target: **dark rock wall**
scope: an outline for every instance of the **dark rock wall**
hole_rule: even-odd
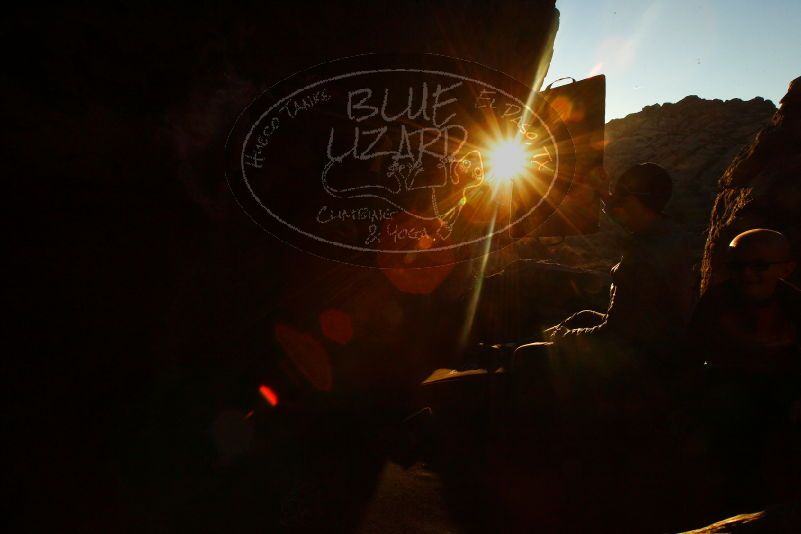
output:
[[[506,1],[500,6],[481,1],[399,2],[217,2],[183,8],[127,2],[95,9],[82,6],[18,6],[0,21],[0,38],[7,55],[3,70],[4,148],[13,156],[7,161],[5,216],[12,250],[6,307],[13,315],[6,328],[18,339],[15,352],[3,361],[9,400],[7,427],[13,463],[7,474],[14,484],[11,524],[27,531],[170,532],[188,516],[204,527],[177,531],[237,532],[270,527],[252,516],[273,502],[261,493],[279,487],[273,476],[252,495],[260,506],[232,505],[213,497],[214,507],[188,505],[202,493],[224,488],[215,469],[221,453],[211,438],[214,421],[229,408],[243,409],[260,401],[257,384],[280,382],[284,357],[273,332],[278,321],[293,327],[284,337],[314,348],[328,347],[334,369],[334,394],[370,387],[393,402],[436,362],[418,348],[454,334],[436,301],[444,295],[401,294],[380,271],[336,264],[303,254],[265,234],[237,207],[224,180],[224,143],[239,112],[261,91],[290,74],[338,57],[371,52],[437,52],[480,62],[530,83],[545,75],[558,18],[554,0]],[[335,307],[352,311],[355,341],[346,348],[330,342],[321,334],[320,312]],[[351,436],[342,470],[358,472],[355,459],[369,447]],[[385,402],[346,404],[379,414]],[[338,450],[336,428],[326,445],[308,453]]]
[[[763,227],[777,230],[786,234],[791,240],[795,257],[799,258],[801,243],[801,78],[796,78],[792,82],[770,124],[757,134],[755,139],[740,151],[722,175],[709,224],[709,232],[704,253],[702,277],[702,290],[723,280],[727,275],[725,267],[725,251],[730,240],[739,233],[752,228]],[[797,283],[801,278],[801,274],[797,270],[790,281]]]

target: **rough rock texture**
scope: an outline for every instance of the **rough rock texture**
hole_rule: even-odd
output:
[[[677,103],[648,106],[640,112],[607,123],[606,170],[614,178],[633,164],[643,161],[653,161],[665,167],[674,178],[674,196],[669,208],[671,214],[694,226],[696,230],[703,229],[707,221],[706,215],[716,192],[717,180],[732,158],[770,119],[776,108],[772,102],[757,98],[747,101],[736,99],[726,101],[702,99],[696,96],[688,96]]]
[[[683,224],[699,260],[704,246],[705,232],[717,189],[718,180],[735,155],[748,143],[759,130],[769,124],[776,107],[771,101],[758,98],[746,101],[735,99],[724,101],[718,99],[708,100],[691,95],[676,103],[647,106],[641,111],[606,123],[605,168],[612,181],[634,163],[652,161],[665,167],[674,178],[674,195],[666,211]],[[606,268],[617,260],[620,250],[617,241],[625,235],[618,227],[602,216],[600,232],[593,235],[567,238],[562,245],[554,249],[555,259],[561,262],[584,267]]]
[[[688,531],[682,534],[770,534],[793,533],[801,531],[801,501],[794,501],[771,507],[763,511],[737,515],[696,530]]]
[[[402,294],[382,272],[319,260],[266,235],[238,208],[224,181],[225,139],[239,112],[261,91],[290,74],[333,58],[380,51],[437,52],[477,61],[527,81],[549,63],[557,16],[554,0],[487,2],[251,2],[237,6],[229,0],[183,8],[126,2],[126,7],[50,6],[47,10],[19,7],[3,19],[0,40],[9,54],[3,69],[4,148],[8,151],[4,213],[13,224],[6,308],[14,315],[6,328],[20,338],[13,356],[4,360],[5,393],[13,401],[7,415],[10,493],[10,531],[147,532],[275,532],[280,507],[293,508],[293,492],[318,475],[329,483],[325,501],[340,507],[322,531],[343,531],[368,498],[383,452],[372,437],[402,404],[412,384],[426,377],[436,364],[407,343],[426,347],[451,332],[441,321],[454,316],[449,301],[435,308],[431,295]],[[334,400],[307,411],[314,420],[286,431],[264,424],[278,438],[250,446],[253,453],[228,471],[228,453],[214,437],[219,416],[266,405],[257,395],[261,382],[316,403],[310,383],[279,344],[276,326],[291,325],[294,346],[316,347],[315,369],[335,369]],[[320,314],[333,307],[352,309],[354,340],[345,347],[323,336]],[[278,391],[283,407],[291,394]],[[379,392],[366,398],[367,387]]]
[[[703,263],[702,290],[724,279],[726,275],[724,261],[727,244],[735,235],[750,228],[765,227],[784,232],[791,240],[796,259],[801,245],[801,78],[796,78],[791,84],[769,126],[763,129],[752,142],[739,153],[720,179],[720,191],[716,198],[711,216]],[[801,279],[797,271],[791,281],[797,282]]]

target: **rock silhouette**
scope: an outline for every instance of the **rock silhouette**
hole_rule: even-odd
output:
[[[235,5],[229,2],[184,9],[132,5],[123,10],[52,6],[46,13],[22,8],[9,15],[2,37],[8,55],[3,100],[9,121],[7,145],[11,158],[7,217],[15,221],[8,307],[15,312],[10,328],[21,341],[5,368],[8,377],[10,454],[9,480],[19,481],[9,497],[15,504],[8,520],[12,530],[71,532],[152,531],[243,532],[276,524],[282,499],[292,501],[293,484],[306,480],[289,466],[313,476],[313,465],[338,464],[332,487],[351,474],[359,491],[331,492],[341,503],[339,525],[325,524],[329,531],[349,525],[369,495],[377,446],[354,435],[373,436],[408,388],[427,374],[430,330],[456,331],[427,318],[439,316],[430,295],[400,292],[379,269],[359,269],[309,257],[265,235],[237,206],[224,180],[225,139],[237,116],[255,96],[286,76],[324,61],[370,52],[435,52],[480,62],[528,83],[536,70],[544,77],[559,20],[554,0],[492,4],[481,2],[365,2]],[[246,478],[224,466],[212,431],[221,413],[265,403],[257,394],[261,379],[278,390],[287,356],[274,335],[279,322],[300,332],[293,343],[309,349],[327,343],[329,352],[346,352],[320,332],[320,316],[332,307],[350,314],[355,334],[344,358],[334,357],[335,399],[320,405],[327,415],[311,426],[314,436],[295,436],[295,442],[328,443],[326,447],[281,449],[275,440],[259,454],[268,462],[285,453],[262,477],[255,468]],[[327,376],[326,361],[300,375]],[[290,395],[280,390],[281,406],[289,405]],[[370,387],[378,396],[357,396]],[[417,331],[408,321],[425,325]]]
[[[674,192],[666,212],[681,222],[699,261],[702,255],[710,211],[714,202],[720,176],[740,150],[752,140],[754,135],[769,124],[776,108],[772,102],[759,98],[746,101],[735,99],[725,101],[704,99],[691,95],[675,103],[659,104],[644,107],[642,111],[609,121],[606,126],[605,169],[612,179],[634,164],[645,161],[658,163],[671,173],[674,180]],[[553,249],[556,260],[567,264],[605,270],[617,261],[619,248],[617,243],[624,235],[621,229],[602,216],[600,231],[594,235],[566,238],[563,244]]]
[[[801,251],[801,78],[797,78],[790,83],[787,94],[782,98],[780,108],[774,115],[770,124],[759,132],[755,139],[740,151],[720,179],[719,189],[709,223],[709,233],[705,249],[703,264],[702,290],[718,282],[725,277],[724,252],[731,239],[739,233],[750,228],[761,227],[782,231],[790,240],[796,259]],[[790,281],[797,284],[801,277],[797,269]]]

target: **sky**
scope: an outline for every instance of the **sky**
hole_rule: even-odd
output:
[[[554,47],[555,52],[544,84],[565,76],[583,79],[595,74],[605,74],[607,78],[607,121],[639,111],[647,105],[677,101],[690,94],[709,99],[749,99],[759,96],[778,104],[791,80],[801,75],[801,0],[556,0],[561,17]]]

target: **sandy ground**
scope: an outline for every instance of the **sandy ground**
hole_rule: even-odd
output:
[[[458,534],[462,532],[448,516],[440,491],[441,483],[437,475],[427,470],[420,463],[406,470],[396,464],[388,462],[384,468],[377,492],[367,512],[358,534],[428,533],[447,534]]]

